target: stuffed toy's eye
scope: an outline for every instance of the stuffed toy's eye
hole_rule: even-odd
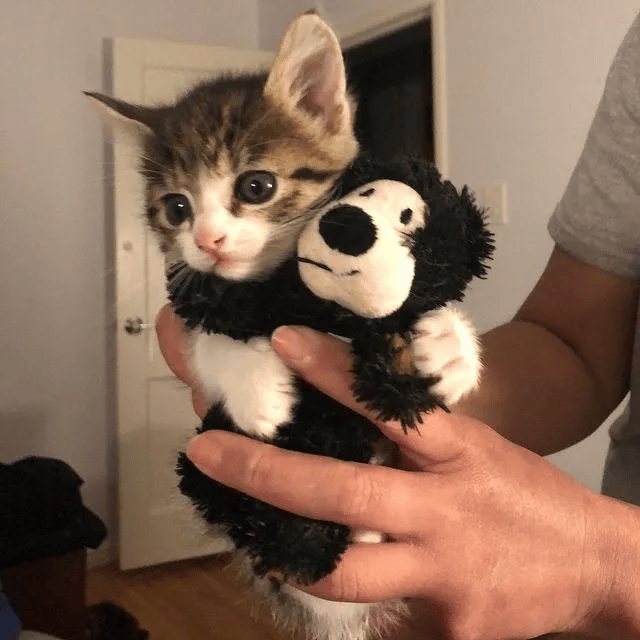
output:
[[[187,197],[181,194],[174,193],[166,195],[162,198],[165,206],[165,213],[167,221],[170,225],[176,227],[183,223],[187,219],[192,217],[192,211],[190,203]]]
[[[405,208],[401,213],[400,218],[400,222],[405,225],[406,225],[411,221],[413,214],[413,212],[411,208]]]
[[[268,201],[275,193],[277,184],[275,176],[271,173],[266,171],[252,171],[243,173],[237,178],[235,186],[235,195],[238,200],[251,204],[259,204]]]

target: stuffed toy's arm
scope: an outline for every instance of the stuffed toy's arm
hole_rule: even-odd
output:
[[[426,313],[415,323],[411,341],[409,348],[414,366],[419,373],[428,379],[438,379],[429,390],[448,407],[457,402],[463,396],[477,388],[479,381],[481,369],[480,347],[474,327],[452,304],[440,309]]]
[[[478,341],[473,327],[454,306],[449,305],[440,309],[423,314],[416,322],[411,333],[407,335],[365,332],[352,341],[352,350],[355,356],[353,390],[357,398],[373,410],[384,420],[394,419],[400,421],[404,429],[414,428],[421,422],[420,414],[439,407],[445,409],[477,386],[481,367]]]
[[[381,420],[398,420],[404,429],[416,428],[421,421],[420,415],[438,407],[447,408],[433,390],[434,386],[440,382],[438,375],[423,375],[417,370],[413,361],[414,357],[411,351],[411,335],[370,333],[366,332],[353,339],[351,347],[355,358],[353,368],[354,379],[352,389],[357,400],[363,403],[377,414]]]

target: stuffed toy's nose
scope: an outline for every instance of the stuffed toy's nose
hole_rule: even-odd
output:
[[[365,254],[375,244],[377,237],[377,230],[370,215],[358,207],[350,205],[341,205],[326,212],[319,221],[319,232],[324,241],[330,248],[347,255],[358,256]]]

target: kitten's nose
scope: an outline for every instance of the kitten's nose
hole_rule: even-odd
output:
[[[195,239],[196,247],[211,257],[215,259],[219,257],[226,238],[225,235],[217,233],[213,230],[209,229],[200,229],[196,234]]]

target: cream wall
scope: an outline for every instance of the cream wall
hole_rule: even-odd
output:
[[[117,36],[258,47],[257,0],[135,0],[3,0],[0,4],[0,206],[2,225],[0,231],[0,260],[2,300],[0,319],[0,461],[5,462],[33,453],[66,459],[86,481],[84,499],[113,529],[115,522],[115,433],[113,414],[112,368],[113,300],[110,296],[109,222],[106,218],[103,161],[103,135],[99,117],[80,92],[84,89],[103,89],[103,39]]]
[[[351,36],[354,31],[376,24],[385,23],[395,15],[410,15],[429,5],[429,0],[369,0],[365,2],[353,0],[258,0],[259,18],[259,40],[262,49],[273,49],[277,46],[290,19],[307,10],[314,9],[334,27],[340,36],[345,35]]]

